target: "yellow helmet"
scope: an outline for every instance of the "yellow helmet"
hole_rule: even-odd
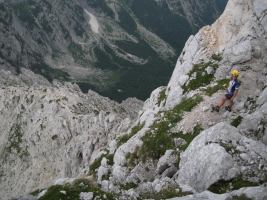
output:
[[[231,75],[237,77],[238,77],[240,73],[237,69],[233,69],[232,71],[231,69]]]

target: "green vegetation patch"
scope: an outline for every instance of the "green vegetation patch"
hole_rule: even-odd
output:
[[[22,149],[21,144],[23,141],[22,139],[23,135],[24,134],[20,124],[14,124],[11,128],[9,138],[8,137],[9,144],[6,148],[6,150],[9,154],[12,153],[18,154],[17,155],[21,158],[22,158],[29,155],[29,151],[28,153],[27,148],[23,148]]]
[[[208,190],[214,193],[221,194],[231,191],[241,189],[239,188],[248,187],[257,186],[260,184],[255,183],[245,180],[241,177],[236,177],[236,178],[226,181],[224,180],[220,180],[217,182],[211,185]]]
[[[102,154],[99,158],[95,159],[95,161],[90,165],[90,169],[89,174],[91,175],[95,175],[95,173],[96,169],[97,169],[101,166],[101,162],[104,157],[107,159],[107,163],[108,165],[112,165],[114,164],[113,157],[114,159],[114,155],[112,154],[108,154],[108,150],[106,154]]]
[[[117,146],[120,146],[125,143],[133,136],[144,127],[144,123],[140,124],[139,122],[139,124],[132,128],[130,133],[129,134],[125,134],[125,135],[119,137],[117,141]]]
[[[253,199],[249,198],[244,194],[243,194],[239,196],[233,196],[231,200],[251,200]]]
[[[219,62],[223,59],[222,54],[213,54],[211,57],[212,59]]]
[[[150,199],[159,200],[172,198],[176,197],[180,197],[192,194],[193,193],[186,192],[182,192],[180,188],[177,188],[172,187],[164,189],[158,193],[148,193],[142,194],[140,199]]]
[[[193,131],[185,134],[181,132],[175,135],[175,137],[178,137],[184,139],[186,142],[187,143],[183,145],[178,148],[182,150],[188,149],[187,148],[194,138],[200,134],[200,132],[204,130],[200,124],[197,124],[193,129]]]
[[[182,102],[174,107],[173,109],[166,112],[165,111],[165,115],[166,121],[169,121],[172,125],[172,126],[179,122],[182,118],[183,113],[185,112],[189,112],[196,106],[201,102],[203,101],[203,98],[200,96],[196,96],[194,97],[182,100]]]
[[[183,87],[184,93],[189,91],[199,89],[197,88],[205,86],[209,84],[210,84],[214,77],[214,75],[213,74],[209,74],[206,72],[206,68],[210,67],[209,66],[214,68],[215,70],[218,66],[218,64],[212,61],[208,61],[210,62],[204,63],[204,62],[197,64],[194,65],[192,70],[188,73],[189,77],[192,77],[192,75],[195,75],[194,79],[189,80]]]
[[[243,119],[243,117],[241,116],[239,116],[235,118],[231,123],[231,125],[235,127],[239,126]]]
[[[159,94],[157,105],[160,106],[161,102],[167,101],[166,100],[166,96],[167,98],[166,93],[166,89],[163,89]]]
[[[99,188],[92,184],[89,180],[85,179],[80,179],[71,184],[59,185],[55,185],[49,188],[48,189],[44,196],[43,196],[38,200],[80,200],[80,193],[83,192],[93,192],[94,194],[94,199],[100,199],[115,200],[116,198],[114,194],[101,191]]]
[[[128,190],[134,188],[135,188],[139,185],[133,182],[129,182],[124,185],[120,185],[120,188],[124,190]]]
[[[203,100],[201,96],[198,96],[183,100],[181,103],[176,106],[171,110],[165,112],[163,119],[158,120],[154,122],[152,126],[150,127],[150,131],[146,133],[142,139],[144,144],[139,148],[132,154],[128,154],[126,158],[128,165],[132,166],[134,164],[140,159],[144,162],[148,159],[158,159],[169,149],[175,149],[174,136],[170,133],[170,129],[176,125],[182,118],[182,115],[186,112],[190,111]],[[200,128],[198,125],[195,129],[195,134],[186,135],[180,134],[175,136],[178,137],[185,138],[186,142],[191,142]]]
[[[220,142],[220,146],[222,146],[226,151],[227,152],[232,155],[234,154],[238,154],[242,153],[238,150],[237,149],[235,145],[234,146],[230,140],[229,143]]]
[[[220,90],[226,89],[227,86],[229,82],[229,79],[222,79],[217,81],[216,80],[216,85],[212,86],[210,86],[206,89],[204,91],[206,95],[211,96],[215,93]]]
[[[156,123],[153,125],[152,132],[148,133],[142,138],[143,142],[143,144],[139,151],[139,155],[142,161],[145,162],[148,158],[159,159],[166,151],[166,150],[174,148],[174,142],[172,136],[168,133],[169,127],[170,129],[168,122],[159,122],[161,123]]]

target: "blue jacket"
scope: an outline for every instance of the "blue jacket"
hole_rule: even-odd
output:
[[[235,80],[231,80],[229,83],[229,87],[227,89],[227,95],[232,96],[233,96],[235,91],[238,90],[241,84],[240,83],[236,78]]]

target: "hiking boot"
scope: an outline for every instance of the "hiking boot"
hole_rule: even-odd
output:
[[[226,106],[225,109],[226,110],[230,112],[231,112],[231,107],[230,106]]]
[[[219,112],[220,108],[221,107],[217,106],[212,105],[212,113],[214,111]]]

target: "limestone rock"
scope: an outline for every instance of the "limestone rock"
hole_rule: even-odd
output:
[[[267,121],[267,118],[265,117],[264,116],[260,109],[254,112],[255,113],[245,115],[243,118],[241,124],[237,127],[240,129],[241,133],[249,137],[253,138],[257,140],[261,138],[262,138],[264,129],[265,128],[260,126],[264,126],[264,121]]]
[[[108,175],[109,169],[107,162],[107,159],[104,157],[101,162],[101,165],[98,170],[97,175],[98,180],[96,181],[99,183],[101,183],[103,176]]]
[[[81,193],[80,194],[80,200],[92,200],[94,196],[93,192],[86,192],[88,193],[83,192]]]
[[[176,147],[180,147],[181,145],[185,145],[186,143],[186,141],[184,139],[180,138],[175,138],[174,141]]]
[[[233,158],[225,151],[223,147],[222,147],[217,144],[210,144],[199,149],[189,153],[190,150],[190,148],[187,150],[185,152],[182,156],[180,167],[179,176],[178,180],[181,185],[190,185],[198,192],[204,191],[206,189],[212,184],[221,179],[229,180],[237,175],[239,171],[235,168]],[[184,161],[186,157],[189,161]],[[189,157],[190,153],[194,154]],[[190,168],[187,167],[190,166]]]
[[[257,104],[260,105],[265,104],[263,103],[267,102],[267,89],[266,87],[258,98],[257,100]]]
[[[178,170],[176,166],[172,165],[172,166],[168,168],[162,173],[162,177],[164,178],[167,177],[171,178],[175,175]]]
[[[129,110],[125,107],[107,98],[102,97],[93,91],[89,91],[88,94],[84,94],[72,84],[60,84],[49,86],[38,85],[29,87],[26,83],[19,86],[9,86],[1,87],[0,92],[1,127],[0,140],[0,145],[1,163],[0,170],[2,173],[0,179],[0,193],[4,195],[18,195],[24,192],[31,192],[38,188],[44,188],[50,185],[56,179],[61,178],[74,177],[83,172],[84,168],[88,166],[95,154],[102,148],[102,149],[120,133],[129,129],[137,117],[140,108],[140,104],[135,102]],[[14,171],[10,171],[11,167]]]
[[[180,185],[190,186],[195,191],[201,192],[207,189],[211,185],[217,181],[222,179],[224,180],[228,180],[235,177],[240,174],[240,167],[247,164],[240,162],[238,158],[235,154],[238,145],[244,146],[249,157],[249,162],[253,161],[257,163],[262,162],[266,163],[267,153],[267,149],[265,145],[261,143],[247,138],[239,134],[237,129],[224,123],[220,123],[204,131],[193,140],[185,151],[181,156],[180,166],[178,181]],[[253,165],[251,170],[257,171],[258,165]],[[257,176],[263,178],[262,175],[263,171],[259,171]],[[254,152],[259,155],[260,161],[254,156]]]
[[[162,174],[166,169],[173,165],[177,163],[177,156],[175,154],[174,150],[167,150],[164,155],[160,158],[157,164],[157,166],[156,170],[158,174]]]
[[[266,186],[258,186],[260,187],[255,187],[243,188],[239,190],[228,193],[222,194],[215,194],[211,192],[207,191],[202,192],[197,194],[185,196],[186,197],[180,197],[169,199],[170,200],[213,200],[226,200],[231,199],[234,197],[245,198],[245,197],[257,200],[262,200],[266,199],[267,195],[267,190]]]
[[[209,66],[209,67],[206,68],[206,70],[207,74],[212,75],[210,74],[214,74],[215,70],[214,72],[214,68]]]

